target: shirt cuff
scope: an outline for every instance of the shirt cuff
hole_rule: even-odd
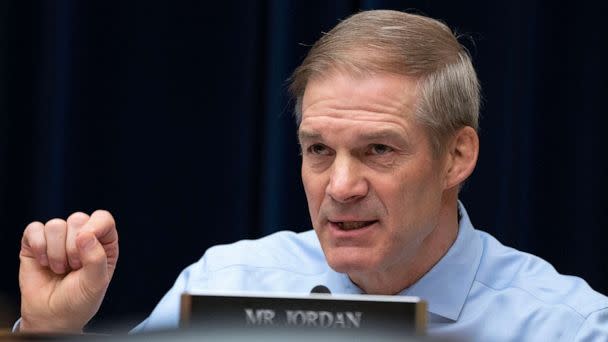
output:
[[[19,332],[20,325],[21,321],[21,318],[19,318],[15,323],[13,326],[12,331],[13,333],[18,332]]]

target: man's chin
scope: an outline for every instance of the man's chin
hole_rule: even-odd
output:
[[[335,271],[339,273],[353,274],[354,273],[366,273],[372,271],[376,268],[372,258],[366,258],[359,255],[355,257],[351,256],[337,255],[329,255],[325,257],[327,257],[328,265]]]

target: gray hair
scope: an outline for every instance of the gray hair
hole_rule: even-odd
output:
[[[434,19],[418,15],[389,10],[372,10],[358,13],[341,22],[330,31],[322,36],[312,47],[303,62],[294,72],[290,80],[290,91],[296,100],[295,112],[298,126],[302,119],[302,100],[308,81],[314,78],[321,79],[330,72],[338,70],[357,75],[371,75],[377,73],[388,73],[415,77],[419,96],[414,115],[421,124],[428,129],[434,151],[438,156],[444,149],[445,140],[458,129],[467,126],[478,129],[480,94],[480,86],[468,52],[451,30],[444,24]]]

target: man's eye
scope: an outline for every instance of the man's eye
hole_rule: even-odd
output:
[[[309,147],[308,150],[311,154],[318,155],[327,155],[330,153],[329,149],[325,146],[321,144],[314,144]]]
[[[371,154],[376,155],[384,155],[393,151],[394,150],[390,147],[386,145],[380,144],[375,144],[371,145]]]

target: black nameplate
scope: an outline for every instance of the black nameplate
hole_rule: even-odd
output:
[[[327,294],[289,295],[226,293],[210,292],[212,293],[186,293],[182,295],[180,323],[180,327],[214,331],[230,329],[242,330],[287,331],[323,331],[332,334],[338,333],[359,336],[383,335],[388,336],[405,336],[415,334],[424,334],[426,329],[426,303],[416,297],[364,295],[331,295]]]

